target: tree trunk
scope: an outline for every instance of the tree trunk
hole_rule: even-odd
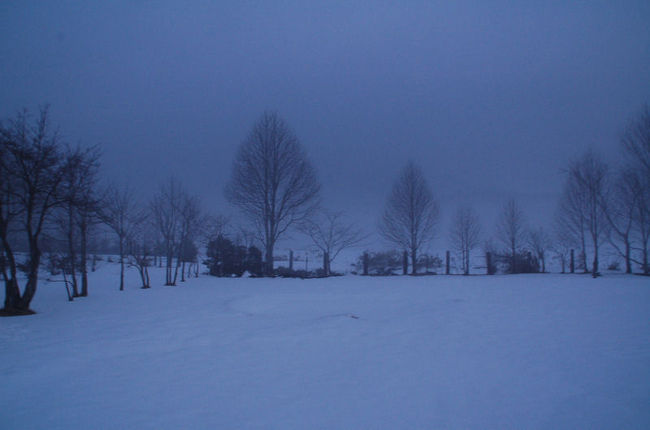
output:
[[[119,290],[122,291],[124,290],[124,263],[123,238],[120,238],[119,244],[120,262],[120,286]]]
[[[175,267],[174,272],[173,280],[171,285],[175,286],[177,281],[178,271],[179,271],[180,263],[179,259],[177,258]]]
[[[76,255],[74,239],[74,221],[72,205],[68,207],[68,247],[70,270],[71,282],[73,294],[73,297],[79,297],[79,293],[77,280],[76,273]]]
[[[18,302],[17,309],[21,311],[30,312],[29,307],[32,300],[36,292],[38,280],[38,269],[40,265],[40,260],[41,254],[37,244],[34,239],[34,241],[30,246],[31,249],[27,282],[22,296]]]
[[[17,281],[17,267],[14,254],[10,248],[5,243],[5,256],[8,261],[3,260],[2,272],[5,283],[5,301],[4,306],[5,310],[17,309],[20,299],[20,290]],[[6,265],[7,261],[9,266],[9,274],[6,273]]]
[[[268,276],[273,276],[273,244],[269,242],[266,246],[265,255],[265,275]]]
[[[596,241],[594,241],[594,257],[592,269],[592,275],[594,278],[598,276],[599,265],[598,254],[599,254],[598,250],[598,246]]]
[[[486,258],[486,272],[488,275],[492,275],[492,269],[491,271],[492,266],[491,257],[491,253],[487,251],[485,256]]]
[[[369,273],[369,257],[367,252],[364,252],[363,257],[363,275],[367,276]]]
[[[81,264],[80,268],[81,272],[81,293],[80,295],[84,297],[88,296],[88,287],[87,264],[87,238],[88,232],[87,223],[84,214],[80,225],[80,236],[81,244],[80,242]]]
[[[450,274],[450,251],[446,251],[445,256],[445,274],[448,275]]]
[[[625,237],[625,254],[626,274],[631,274],[632,272],[631,257],[631,249],[630,245],[629,238]]]
[[[589,272],[587,262],[586,245],[584,235],[582,235],[581,239],[582,253],[581,257],[583,266],[583,270],[585,274]]]
[[[413,275],[417,274],[417,250],[416,248],[412,248],[411,253],[411,264],[412,262],[411,274]]]
[[[16,278],[5,279],[5,295],[4,310],[11,311],[19,308],[20,298],[20,291],[17,282]]]
[[[172,280],[172,260],[173,260],[172,256],[171,251],[167,250],[166,263],[166,277],[165,286],[169,286],[173,285]]]

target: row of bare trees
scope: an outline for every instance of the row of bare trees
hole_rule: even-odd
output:
[[[496,226],[496,238],[502,247],[497,247],[489,240],[483,249],[507,259],[509,272],[515,273],[529,269],[517,266],[533,261],[542,272],[546,271],[547,256],[552,251],[560,262],[564,271],[572,249],[579,249],[579,266],[597,277],[599,273],[601,248],[605,244],[609,245],[625,260],[625,272],[632,273],[633,264],[640,266],[644,274],[649,274],[648,249],[650,238],[650,109],[647,105],[628,125],[622,138],[622,148],[627,156],[626,164],[613,171],[594,151],[588,151],[581,157],[570,162],[566,171],[566,182],[560,201],[554,225],[555,234],[551,235],[542,227],[530,228],[522,211],[514,199],[504,205]],[[410,161],[402,171],[394,184],[379,226],[380,233],[389,242],[406,251],[411,258],[412,274],[417,273],[417,254],[424,245],[432,240],[438,217],[438,207],[420,168]],[[471,251],[480,245],[480,223],[477,215],[470,207],[458,208],[452,222],[449,239],[460,260],[463,273],[469,274]],[[590,252],[593,257],[589,268],[587,257]]]
[[[27,312],[37,287],[42,238],[55,230],[66,245],[65,272],[70,275],[72,296],[88,295],[87,246],[89,229],[101,221],[113,230],[118,239],[121,268],[120,289],[124,288],[125,263],[137,267],[145,287],[149,286],[148,266],[155,247],[163,249],[166,267],[165,285],[176,285],[179,273],[184,281],[189,254],[196,254],[197,241],[208,223],[198,198],[188,194],[177,180],[169,179],[144,208],[128,188],[98,191],[99,149],[72,148],[62,143],[49,123],[48,111],[45,107],[34,120],[25,111],[0,125],[0,244],[2,251],[0,266],[5,284],[5,312]],[[648,243],[650,236],[650,112],[647,106],[627,127],[621,142],[629,161],[613,173],[593,151],[570,163],[555,225],[555,241],[541,229],[526,229],[522,214],[514,201],[507,202],[497,227],[497,236],[510,260],[510,271],[517,272],[517,256],[524,246],[545,266],[546,254],[550,248],[564,261],[569,249],[578,248],[582,265],[586,271],[588,250],[593,253],[591,272],[598,275],[600,249],[606,241],[625,258],[626,271],[631,272],[635,262],[648,274]],[[313,168],[293,131],[277,114],[266,112],[254,125],[240,147],[234,162],[232,176],[226,188],[226,196],[247,218],[264,250],[265,275],[273,275],[274,247],[292,229],[306,233],[325,256],[325,271],[341,250],[360,243],[366,236],[341,214],[328,212],[320,206],[320,186]],[[411,258],[413,274],[417,272],[418,253],[432,240],[439,213],[438,206],[420,168],[408,162],[395,182],[380,223],[380,232],[386,240],[407,251]],[[469,273],[472,250],[479,246],[480,228],[477,214],[470,208],[460,208],[454,217],[450,238],[460,258],[463,273]],[[27,248],[26,284],[23,290],[18,286],[16,249]]]
[[[57,132],[50,123],[48,107],[43,107],[34,119],[24,110],[0,125],[0,245],[2,252],[0,256],[0,266],[5,286],[5,297],[3,313],[12,314],[31,313],[30,304],[37,290],[40,264],[43,253],[42,245],[43,239],[57,233],[63,235],[67,256],[60,261],[70,275],[71,290],[69,297],[88,295],[87,261],[88,237],[90,227],[96,222],[95,214],[99,202],[95,191],[100,153],[97,147],[84,149],[63,144]],[[24,289],[19,284],[20,267],[27,277]],[[22,261],[18,254],[26,250],[26,261]]]
[[[172,286],[177,284],[179,273],[182,282],[186,280],[186,266],[193,265],[198,271],[198,242],[205,234],[210,223],[207,215],[203,212],[199,198],[188,193],[177,179],[171,178],[160,186],[148,205],[142,205],[129,187],[119,188],[112,185],[108,190],[99,211],[99,216],[106,225],[110,227],[117,237],[119,247],[120,273],[120,290],[124,290],[124,272],[127,264],[137,268],[141,278],[143,288],[150,288],[148,268],[152,263],[155,253],[165,255],[165,285]]]
[[[37,290],[41,262],[45,247],[63,275],[69,300],[88,295],[88,242],[91,231],[98,224],[105,224],[117,237],[121,270],[119,288],[124,290],[124,274],[126,264],[138,268],[144,288],[150,285],[147,267],[151,265],[154,248],[163,248],[167,267],[166,285],[176,285],[179,273],[184,281],[186,274],[186,264],[191,264],[198,272],[197,250],[199,237],[209,223],[201,208],[199,199],[187,193],[176,179],[172,179],[161,187],[148,205],[143,205],[128,187],[102,187],[99,182],[100,151],[97,147],[83,148],[69,146],[62,141],[50,122],[48,107],[43,107],[34,118],[26,110],[0,124],[0,265],[5,288],[5,297],[2,314],[31,314],[30,305]],[[26,280],[23,288],[20,284],[23,272]]]
[[[560,203],[556,224],[557,234],[560,241],[574,245],[579,249],[580,264],[585,272],[589,271],[597,277],[600,269],[600,252],[603,245],[608,243],[624,261],[626,273],[632,273],[634,264],[640,266],[644,274],[650,274],[648,258],[648,248],[650,237],[650,110],[647,106],[628,125],[621,140],[626,159],[625,163],[616,169],[611,169],[603,159],[593,152],[589,151],[569,164],[566,182]],[[590,270],[587,258],[590,251],[593,257]]]

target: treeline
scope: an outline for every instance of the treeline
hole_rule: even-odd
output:
[[[612,167],[592,150],[569,162],[565,170],[565,184],[551,229],[530,225],[516,200],[512,199],[504,204],[492,237],[483,236],[478,213],[471,207],[459,207],[453,217],[448,239],[463,274],[470,274],[471,255],[477,248],[482,247],[486,273],[494,273],[498,270],[508,273],[546,272],[547,259],[552,257],[559,262],[562,272],[578,270],[596,276],[600,275],[602,248],[608,244],[625,263],[625,273],[632,273],[635,266],[645,275],[649,275],[648,248],[650,236],[650,108],[646,106],[627,124],[620,143],[620,150],[625,156],[625,163]],[[404,252],[372,253],[364,256],[365,262],[364,272],[383,273],[406,272],[408,265],[414,275],[423,264],[418,258],[418,252],[433,240],[438,216],[438,206],[420,168],[413,163],[408,163],[394,184],[378,229],[382,236]],[[449,273],[449,255],[447,254],[445,271]],[[372,261],[386,261],[385,266]]]
[[[30,313],[30,303],[36,293],[41,260],[46,253],[50,270],[62,272],[70,300],[88,295],[89,245],[93,233],[103,224],[116,238],[120,270],[119,289],[123,291],[125,268],[136,267],[144,288],[150,288],[149,266],[165,266],[165,285],[174,285],[190,276],[198,276],[200,263],[205,264],[209,273],[218,276],[272,276],[313,275],[273,266],[276,242],[292,231],[302,232],[324,259],[317,276],[330,276],[332,263],[344,249],[361,244],[369,236],[342,214],[323,207],[317,175],[292,129],[275,113],[263,113],[239,147],[225,194],[230,203],[237,207],[247,222],[232,227],[224,217],[206,214],[199,197],[188,192],[176,178],[169,178],[149,199],[141,199],[129,186],[104,185],[99,176],[101,152],[98,147],[83,148],[66,145],[49,122],[48,108],[42,108],[34,118],[24,111],[0,124],[0,267],[5,285],[4,314]],[[544,271],[551,255],[561,263],[563,272],[573,261],[572,250],[578,250],[577,263],[579,270],[599,275],[601,247],[608,243],[624,259],[626,272],[631,273],[635,265],[648,275],[648,243],[650,235],[650,112],[647,106],[628,124],[620,146],[628,158],[624,165],[611,167],[591,150],[567,165],[566,182],[552,230],[530,226],[515,200],[509,200],[504,206],[493,236],[484,235],[478,214],[471,206],[456,209],[448,236],[460,273],[470,274],[472,255],[481,246],[486,256],[486,271],[493,274],[498,268],[509,273]],[[443,264],[441,258],[423,253],[436,237],[440,209],[420,167],[409,161],[395,181],[379,223],[379,234],[398,249],[387,253],[366,253],[362,262],[378,274],[394,273],[397,264],[412,274],[436,272]],[[20,273],[24,273],[25,286],[19,286]],[[448,273],[450,257],[448,252],[444,261]],[[25,251],[27,259],[18,258]],[[200,259],[200,250],[207,254]]]

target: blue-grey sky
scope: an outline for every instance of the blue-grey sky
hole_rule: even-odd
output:
[[[325,207],[346,210],[373,231],[392,183],[406,160],[413,159],[422,166],[442,209],[441,237],[446,237],[447,219],[459,203],[472,203],[482,214],[486,233],[493,229],[494,214],[508,197],[518,198],[533,223],[545,223],[553,212],[562,183],[561,168],[573,157],[592,146],[615,163],[618,138],[627,119],[650,99],[650,1],[483,1],[323,2],[293,1],[174,2],[156,1],[3,1],[0,5],[0,117],[8,117],[24,106],[33,109],[46,102],[51,104],[53,118],[70,143],[102,144],[104,174],[139,183],[143,197],[173,172],[215,212],[231,213],[222,193],[236,149],[264,109],[277,110],[294,129],[320,174]]]

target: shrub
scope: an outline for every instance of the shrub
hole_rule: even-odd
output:
[[[214,276],[229,277],[233,275],[241,277],[244,272],[248,272],[254,276],[261,276],[262,272],[262,255],[260,250],[253,246],[247,248],[244,246],[235,245],[231,240],[221,235],[208,243],[207,252],[207,259],[204,263],[208,268],[210,274]]]

